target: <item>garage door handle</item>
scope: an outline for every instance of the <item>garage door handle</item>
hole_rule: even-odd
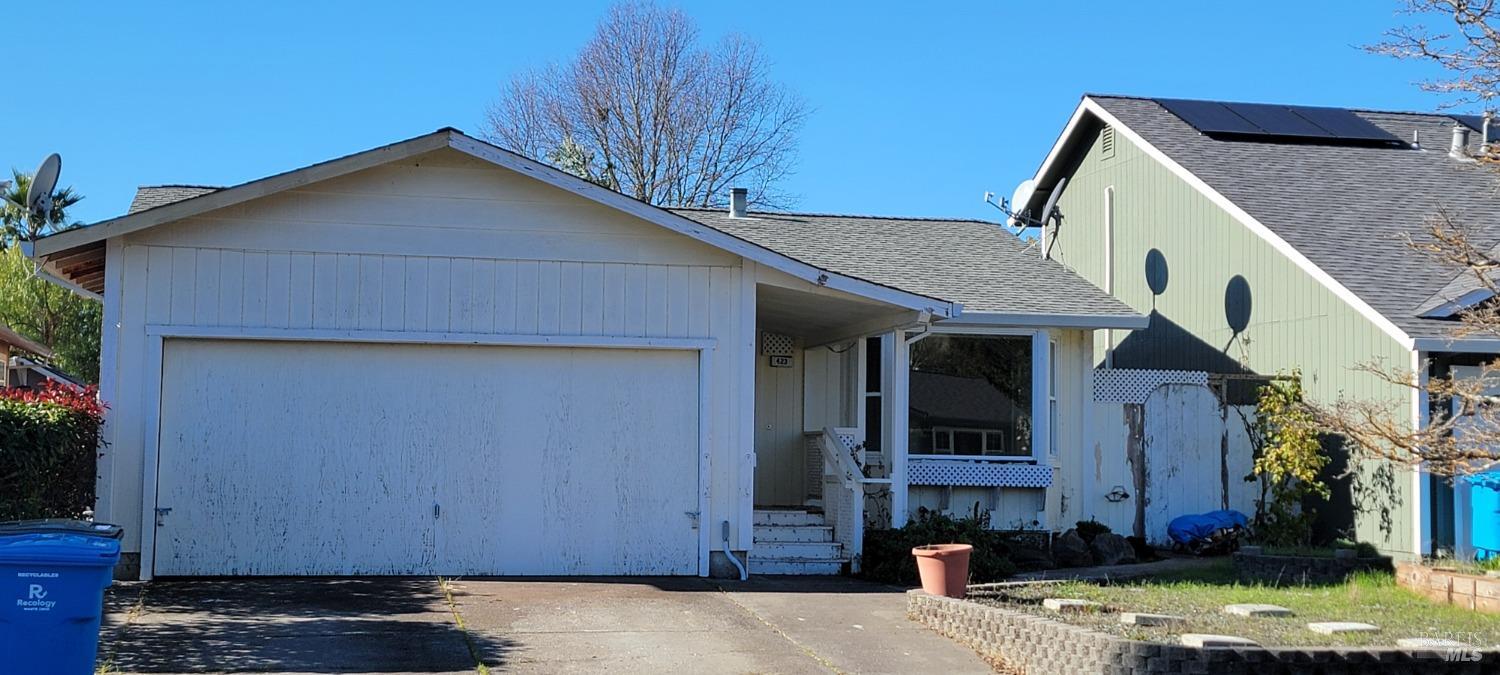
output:
[[[437,503],[433,503],[433,517],[436,519],[440,517],[440,505]]]

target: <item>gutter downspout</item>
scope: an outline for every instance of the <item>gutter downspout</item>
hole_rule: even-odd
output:
[[[729,520],[724,520],[721,527],[722,537],[722,542],[724,546],[724,554],[739,571],[739,580],[744,581],[748,579],[748,572],[746,567],[736,558],[731,549],[730,536],[731,527]]]

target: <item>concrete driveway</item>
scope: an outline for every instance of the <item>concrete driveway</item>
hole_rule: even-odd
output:
[[[483,665],[494,672],[893,673],[927,672],[990,673],[990,669],[971,651],[906,620],[902,590],[843,578],[765,578],[742,582],[671,578],[589,579],[439,579],[420,578],[203,580],[120,585],[112,591],[101,641],[101,663],[114,673],[473,673]]]

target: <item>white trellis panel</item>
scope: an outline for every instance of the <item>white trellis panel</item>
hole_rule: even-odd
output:
[[[1046,488],[1052,484],[1053,470],[1052,466],[972,461],[917,459],[909,459],[909,483],[914,485],[989,487]]]
[[[1094,374],[1094,401],[1101,403],[1145,403],[1151,393],[1165,384],[1181,384],[1207,386],[1208,380],[1207,373],[1198,371],[1128,369],[1095,369]]]

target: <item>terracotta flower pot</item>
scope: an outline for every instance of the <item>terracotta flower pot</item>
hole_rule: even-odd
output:
[[[911,551],[915,557],[923,590],[930,594],[958,598],[965,598],[968,575],[969,561],[973,546],[966,544],[935,544],[916,547]]]

